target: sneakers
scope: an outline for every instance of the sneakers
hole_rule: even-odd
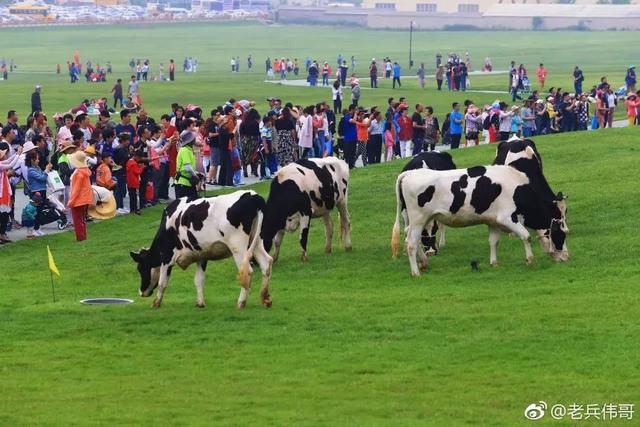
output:
[[[116,213],[119,214],[125,214],[129,213],[129,210],[124,208],[118,208],[120,209],[116,209]]]
[[[40,237],[45,235],[45,234],[42,230],[38,229],[40,230],[34,230],[33,232],[33,236]]]

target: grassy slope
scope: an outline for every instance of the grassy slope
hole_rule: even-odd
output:
[[[179,69],[185,56],[196,56],[199,60],[199,72],[195,75],[185,75],[179,71],[175,83],[152,82],[142,86],[141,93],[151,114],[156,116],[167,111],[171,102],[194,103],[210,108],[232,97],[237,98],[245,96],[258,101],[263,112],[266,97],[275,95],[302,105],[331,99],[330,89],[305,89],[264,84],[264,59],[283,56],[327,60],[333,65],[339,51],[347,57],[357,56],[359,75],[366,75],[366,64],[372,57],[381,58],[389,56],[403,64],[405,76],[415,74],[407,68],[408,34],[403,31],[379,31],[323,27],[279,26],[270,27],[253,24],[192,24],[45,28],[31,29],[0,29],[0,37],[7,42],[0,54],[8,60],[13,57],[21,70],[54,72],[56,63],[62,64],[71,59],[74,48],[79,50],[83,63],[88,59],[104,64],[108,60],[113,62],[115,73],[107,83],[69,85],[67,74],[11,74],[9,82],[0,81],[0,96],[6,109],[10,106],[18,111],[24,119],[30,111],[30,96],[35,82],[43,84],[43,105],[47,113],[62,112],[79,103],[82,99],[109,96],[115,78],[129,79],[128,62],[130,58],[149,58],[152,62],[152,73],[157,75],[159,63],[175,57]],[[484,32],[416,32],[414,36],[413,47],[416,64],[423,60],[431,74],[434,66],[436,52],[470,52],[474,69],[479,69],[486,56],[490,56],[496,69],[505,70],[512,59],[527,65],[533,84],[537,64],[544,61],[550,72],[548,86],[562,86],[572,91],[572,72],[575,65],[582,65],[586,76],[585,89],[598,82],[601,75],[608,75],[612,84],[617,88],[624,83],[625,69],[637,54],[636,48],[637,32]],[[381,89],[375,91],[363,90],[361,104],[385,106],[388,96],[406,96],[412,105],[419,101],[433,106],[441,117],[449,111],[452,100],[462,101],[468,97],[480,104],[490,102],[503,95],[471,93],[467,95],[436,94],[432,80],[426,93],[419,90],[415,80],[406,79],[401,90],[392,91],[390,81],[380,80]],[[507,76],[472,77],[472,89],[505,90]],[[241,73],[232,76],[229,72],[229,57],[241,56]],[[247,72],[245,59],[251,53],[255,63],[254,73]]]
[[[140,298],[132,306],[99,308],[81,306],[76,300],[90,296],[136,296],[138,278],[127,251],[149,244],[158,224],[160,208],[145,211],[142,217],[120,218],[90,227],[88,241],[75,244],[71,233],[18,243],[0,250],[3,268],[0,304],[4,327],[0,329],[0,361],[3,397],[0,401],[0,425],[43,424],[264,425],[513,425],[523,421],[522,412],[528,403],[542,399],[554,403],[637,402],[639,397],[637,294],[639,235],[634,217],[638,198],[638,131],[627,129],[539,138],[539,146],[552,187],[569,195],[570,263],[556,264],[544,257],[538,245],[534,247],[537,258],[532,267],[524,266],[522,243],[504,236],[499,251],[500,268],[489,268],[486,227],[449,230],[445,250],[430,261],[430,271],[418,279],[410,279],[407,259],[390,260],[388,245],[395,210],[393,186],[401,161],[353,171],[350,195],[354,248],[353,254],[337,248],[331,256],[322,254],[323,229],[316,219],[312,224],[309,262],[301,266],[296,236],[288,235],[272,279],[273,310],[261,309],[254,291],[244,312],[234,310],[238,289],[231,261],[211,263],[207,272],[207,310],[194,309],[193,269],[174,274],[162,309],[154,311]],[[57,284],[59,303],[51,304],[44,244],[51,244],[63,277]],[[455,152],[455,162],[462,167],[491,162],[493,146]],[[470,273],[469,258],[480,259],[481,273]],[[266,185],[256,187],[265,195]]]

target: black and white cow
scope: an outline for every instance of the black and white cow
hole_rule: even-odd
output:
[[[237,304],[238,308],[244,308],[251,285],[252,268],[250,264],[251,259],[255,258],[262,271],[262,286],[260,292],[262,304],[266,307],[271,307],[269,285],[273,260],[264,248],[259,232],[263,223],[264,199],[253,191],[239,191],[230,194],[190,201],[185,198],[178,199],[169,205],[163,213],[161,223],[150,248],[129,253],[137,265],[141,278],[141,284],[139,292],[142,297],[150,297],[157,286],[158,292],[152,307],[160,307],[174,264],[185,270],[192,262],[197,264],[195,283],[197,294],[196,306],[204,308],[204,283],[207,261],[233,257],[239,271],[239,279],[241,290]]]
[[[402,172],[424,168],[434,170],[448,170],[457,169],[450,154],[445,152],[430,151],[432,152],[422,152],[415,155],[403,168]],[[427,255],[434,255],[438,253],[439,248],[445,246],[445,227],[436,221],[431,221],[425,228],[422,235],[422,243]],[[403,216],[405,223],[405,227],[408,223],[408,219],[406,215],[406,210],[403,210]],[[440,236],[438,243],[436,236],[440,229]]]
[[[493,163],[495,165],[509,165],[515,167],[535,180],[536,174],[529,174],[530,170],[538,170],[535,166],[529,164],[531,160],[526,152],[527,146],[533,151],[534,155],[533,159],[538,163],[540,171],[543,171],[542,159],[533,140],[513,138],[499,143],[496,150],[496,156]],[[569,230],[566,219],[567,208],[566,201],[567,197],[562,192],[554,193],[546,182],[541,187],[547,195],[555,198],[562,215],[563,223],[563,230],[569,234]]]
[[[418,276],[427,264],[427,258],[420,244],[420,236],[425,225],[433,219],[452,227],[464,227],[480,224],[489,225],[490,265],[497,265],[497,246],[501,231],[513,233],[521,239],[524,245],[527,263],[532,263],[533,257],[527,228],[535,230],[540,237],[543,248],[554,260],[565,261],[570,258],[565,242],[566,234],[562,229],[562,218],[555,199],[546,197],[539,187],[539,180],[530,180],[527,175],[510,166],[479,166],[448,171],[435,171],[424,169],[403,172],[396,181],[397,211],[391,239],[392,255],[397,258],[399,247],[400,218],[402,209],[406,206],[409,224],[406,230],[406,241],[412,275]],[[529,149],[530,159],[535,154]]]
[[[271,184],[269,197],[266,203],[265,214],[261,235],[267,252],[274,244],[275,248],[273,259],[277,260],[285,231],[293,232],[300,227],[300,244],[302,248],[302,261],[307,261],[307,245],[310,222],[311,218],[323,217],[325,226],[325,253],[331,253],[333,226],[330,214],[334,207],[339,211],[341,226],[341,237],[345,250],[351,250],[350,227],[350,219],[347,206],[348,196],[349,169],[347,163],[334,157],[301,160],[292,163],[279,170]]]

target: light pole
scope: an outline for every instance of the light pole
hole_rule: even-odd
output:
[[[411,69],[413,65],[412,52],[412,37],[414,21],[412,19],[410,22],[410,31],[409,50],[409,68]]]

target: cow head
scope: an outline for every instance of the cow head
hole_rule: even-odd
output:
[[[569,233],[569,229],[566,223],[566,219],[567,207],[566,201],[568,197],[561,192],[558,192],[554,201],[560,212],[561,217],[562,221],[562,228],[565,233]]]
[[[137,267],[141,280],[139,294],[142,297],[147,297],[151,296],[153,292],[158,285],[159,281],[159,266],[152,262],[149,249],[142,249],[137,252],[130,252],[131,258],[137,263]]]
[[[570,259],[569,252],[566,243],[566,233],[564,230],[563,219],[559,218],[553,218],[549,229],[543,231],[540,235],[542,247],[549,255],[553,259],[558,262],[567,261]]]

